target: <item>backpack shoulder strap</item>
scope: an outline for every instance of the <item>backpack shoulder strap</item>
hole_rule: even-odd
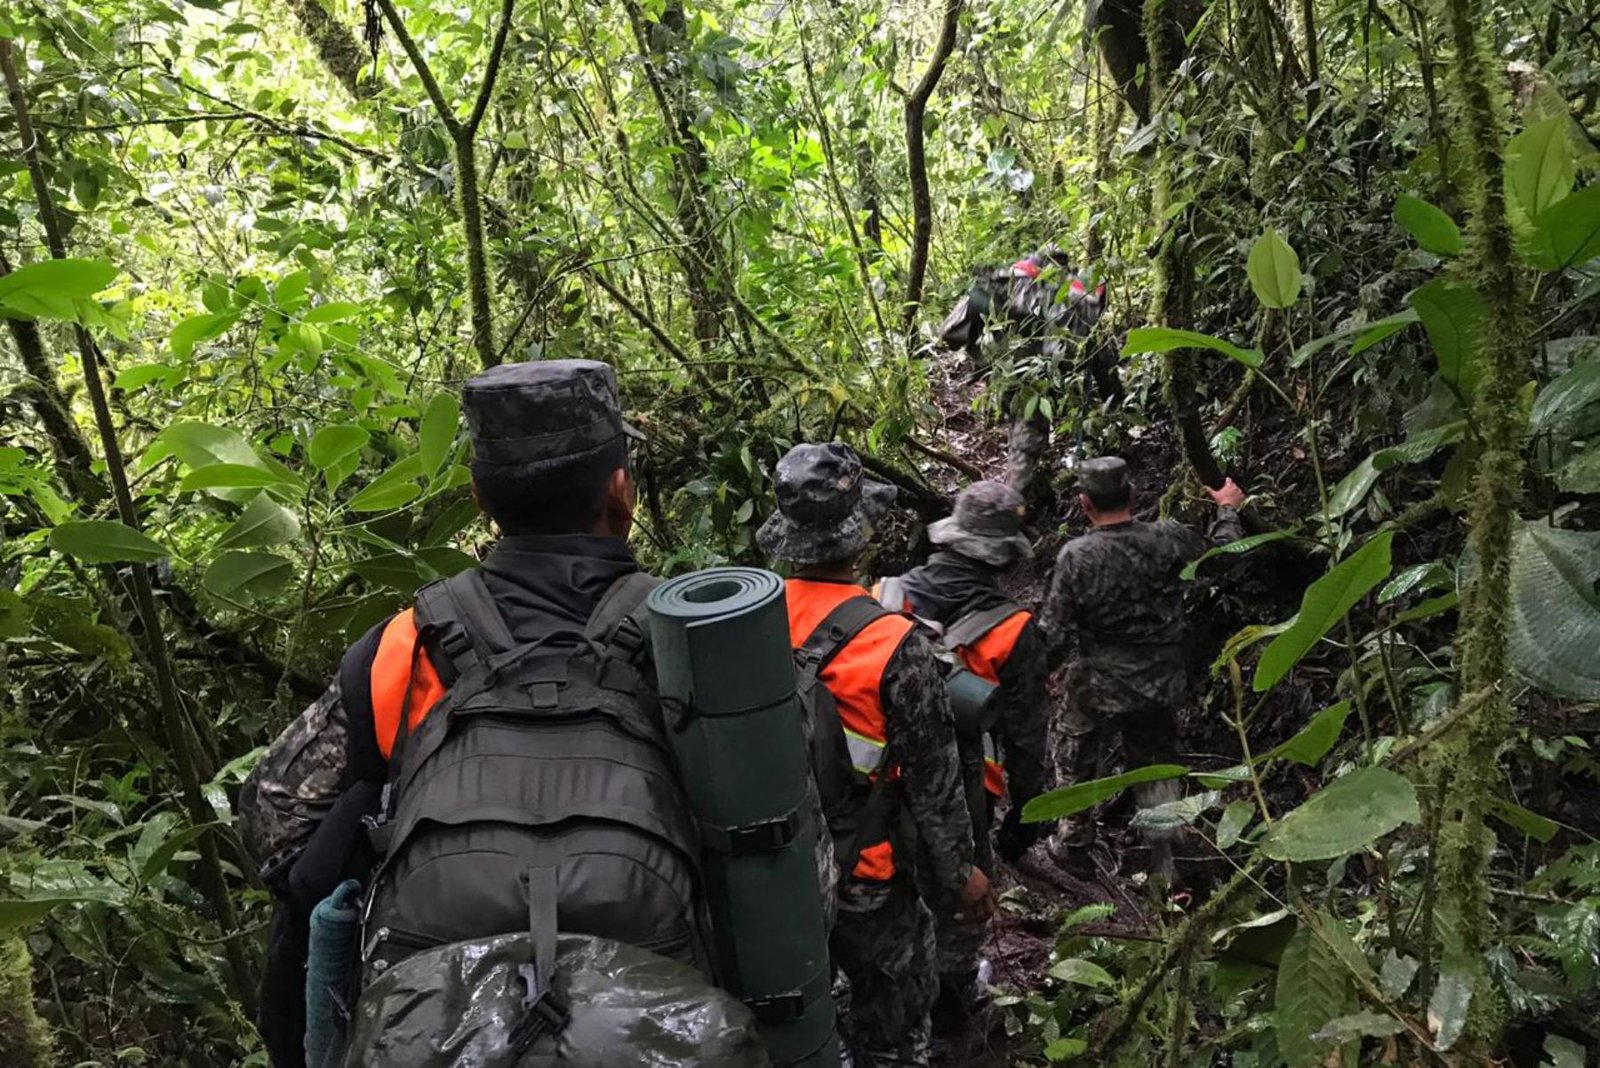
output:
[[[894,614],[877,600],[870,596],[857,596],[845,600],[828,613],[801,645],[800,651],[813,660],[818,673],[855,637],[876,620]]]
[[[972,645],[1001,623],[1024,610],[1012,602],[1007,602],[988,609],[972,612],[958,619],[943,630],[943,644],[950,650]]]
[[[418,592],[415,609],[420,631],[427,626],[437,638],[437,646],[449,659],[457,679],[477,664],[516,647],[516,642],[479,570],[474,568],[447,579],[430,584]]]
[[[637,622],[643,618],[645,601],[651,592],[660,584],[661,580],[642,571],[635,571],[618,579],[610,586],[597,604],[585,627],[586,636],[598,640],[605,640],[618,625],[631,618]]]

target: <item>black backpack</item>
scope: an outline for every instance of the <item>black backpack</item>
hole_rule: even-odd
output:
[[[583,629],[551,633],[530,644],[517,644],[476,569],[422,589],[417,597],[418,650],[433,648],[448,692],[412,732],[408,697],[393,747],[383,809],[372,837],[383,858],[369,892],[363,924],[362,959],[368,979],[419,949],[502,933],[532,931],[534,945],[553,949],[556,929],[633,944],[710,972],[700,878],[698,828],[672,759],[649,665],[643,602],[658,580],[635,572],[610,587]]]
[[[863,848],[890,835],[895,819],[894,795],[886,788],[891,776],[884,774],[872,779],[854,766],[835,698],[820,678],[821,672],[854,638],[875,621],[893,613],[871,596],[852,597],[834,608],[795,651],[797,690],[806,717],[811,764],[834,849],[836,872],[841,879],[848,879],[856,866]],[[886,770],[893,766],[893,753],[886,747],[877,767]]]

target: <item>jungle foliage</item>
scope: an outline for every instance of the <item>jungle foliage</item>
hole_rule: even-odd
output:
[[[1011,1063],[1317,1065],[1513,1063],[1576,1068],[1600,1050],[1600,721],[1600,7],[1592,0],[1210,0],[944,0],[455,0],[18,0],[0,10],[0,319],[0,1063],[264,1064],[249,1018],[268,898],[231,829],[237,786],[267,742],[315,695],[343,648],[429,581],[467,568],[490,536],[471,503],[455,388],[496,362],[586,355],[616,365],[630,413],[645,428],[637,551],[658,572],[751,561],[775,459],[793,442],[836,436],[854,442],[921,520],[939,515],[956,485],[994,465],[974,433],[1018,387],[1057,423],[1057,443],[1134,456],[1180,517],[1227,471],[1251,492],[1251,533],[1192,569],[1211,629],[1202,726],[1215,754],[1055,791],[1030,808],[1040,819],[1085,810],[1141,780],[1183,778],[1185,797],[1139,818],[1178,827],[1217,886],[1187,913],[1164,912],[1135,940],[1105,934],[1115,901],[1065,912],[1018,896],[1056,935],[1043,977],[1003,993]],[[986,389],[930,353],[932,329],[980,265],[1005,264],[1052,240],[1110,286],[1110,309],[1078,360],[997,365]],[[884,554],[904,559],[915,531],[896,528]],[[1118,352],[1116,391],[1095,387]]]

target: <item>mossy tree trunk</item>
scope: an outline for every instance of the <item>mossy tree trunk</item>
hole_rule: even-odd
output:
[[[0,1064],[10,1068],[48,1068],[56,1063],[49,1029],[36,1011],[33,999],[31,956],[25,942],[19,937],[0,938]]]
[[[1513,261],[1513,238],[1506,212],[1502,149],[1505,140],[1499,73],[1478,37],[1478,27],[1488,25],[1489,13],[1473,0],[1447,0],[1445,12],[1456,54],[1453,67],[1460,108],[1459,143],[1467,160],[1470,246],[1463,275],[1483,296],[1488,307],[1481,344],[1482,374],[1472,408],[1483,451],[1474,479],[1468,544],[1478,563],[1477,577],[1467,593],[1458,640],[1461,700],[1475,702],[1458,740],[1435,759],[1447,762],[1439,868],[1437,928],[1447,970],[1452,960],[1472,977],[1474,990],[1467,1039],[1481,1052],[1492,1048],[1503,1018],[1498,996],[1483,967],[1483,953],[1495,935],[1488,891],[1493,836],[1484,819],[1498,786],[1498,756],[1511,724],[1512,711],[1506,683],[1511,674],[1508,651],[1508,607],[1513,533],[1525,467],[1520,445],[1527,423],[1518,395],[1531,369],[1530,349],[1522,320],[1523,285]]]

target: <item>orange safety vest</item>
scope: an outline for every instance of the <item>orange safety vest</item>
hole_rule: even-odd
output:
[[[997,623],[973,643],[959,647],[954,651],[968,670],[995,685],[999,685],[999,673],[1014,651],[1023,629],[1032,617],[1030,612],[1019,608],[1016,612]],[[984,740],[985,756],[984,789],[996,798],[1003,796],[1005,789],[1004,769],[991,738],[986,735]],[[915,609],[908,592],[904,597],[903,612],[914,615]],[[872,591],[875,596],[879,593],[881,582]]]
[[[867,625],[838,652],[818,677],[834,697],[855,767],[869,775],[891,771],[878,767],[888,740],[882,696],[882,679],[887,665],[913,627],[909,619],[891,613]],[[869,596],[863,588],[848,583],[789,579],[785,585],[792,646],[799,649],[834,608],[850,598]],[[891,844],[888,840],[863,847],[854,875],[859,878],[882,881],[890,879],[895,873]]]
[[[409,689],[410,699],[409,731],[413,732],[447,691],[426,652],[418,647],[418,632],[412,608],[397,614],[385,627],[370,670],[371,700],[377,746],[386,760],[390,757]]]

